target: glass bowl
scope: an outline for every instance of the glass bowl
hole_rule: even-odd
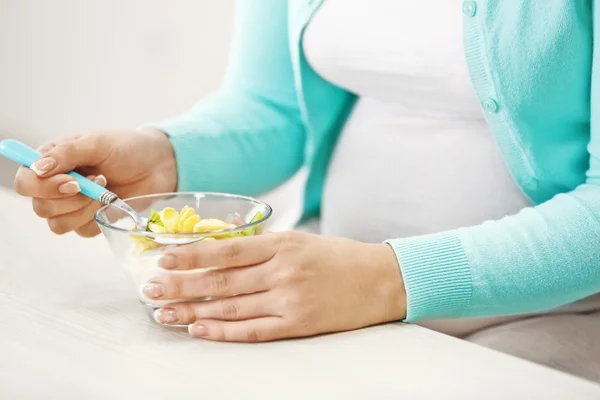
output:
[[[191,192],[189,193],[167,193],[135,197],[124,200],[142,216],[148,218],[152,210],[160,211],[167,207],[180,211],[184,206],[190,207],[203,219],[215,218],[237,226],[227,229],[210,232],[186,233],[172,233],[136,232],[134,220],[124,212],[113,206],[102,207],[95,215],[96,221],[121,265],[129,276],[146,313],[155,322],[154,312],[162,306],[178,300],[158,301],[150,299],[142,293],[142,287],[150,279],[157,276],[172,274],[184,274],[193,273],[198,271],[168,271],[158,267],[158,260],[167,249],[184,245],[179,243],[189,243],[189,239],[206,240],[225,240],[231,237],[255,235],[261,234],[273,211],[269,205],[254,198],[239,195],[216,193]],[[200,298],[192,301],[208,300],[211,298]],[[151,240],[157,238],[158,242]]]

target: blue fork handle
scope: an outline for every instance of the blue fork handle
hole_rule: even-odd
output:
[[[32,164],[41,158],[41,154],[30,147],[14,139],[6,139],[0,142],[0,154],[20,164],[29,168]],[[67,173],[75,178],[79,184],[81,189],[81,193],[95,200],[106,204],[114,200],[115,196],[105,188],[97,184],[83,176],[73,171]]]

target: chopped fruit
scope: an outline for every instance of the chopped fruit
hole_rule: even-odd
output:
[[[244,231],[230,231],[240,226],[246,224],[239,214],[235,214],[231,224],[219,219],[211,218],[202,220],[200,216],[196,214],[194,209],[186,205],[180,212],[170,207],[165,208],[160,212],[151,209],[147,231],[159,234],[200,233],[205,239],[209,241],[232,238],[242,236],[251,236],[261,233],[263,224],[249,228]],[[135,244],[136,248],[141,252],[158,248],[162,246],[151,237],[137,236],[133,235],[132,240]],[[263,214],[258,211],[249,223],[257,222],[263,219]]]
[[[225,222],[218,219],[205,219],[199,221],[194,227],[193,231],[197,233],[198,232],[208,232],[212,231],[228,229],[232,227],[236,227],[236,225],[230,224],[225,223]]]
[[[262,226],[255,226],[241,232],[241,235],[246,236],[251,236],[262,233]],[[253,223],[259,221],[263,218],[263,214],[261,212],[257,212],[250,222],[251,223]]]
[[[159,213],[152,209],[150,215],[149,219],[149,223],[150,223],[164,227],[164,225],[159,214]]]
[[[168,232],[177,233],[177,228],[180,216],[180,215],[174,208],[167,207],[160,213],[161,219],[165,228],[166,228]]]
[[[177,226],[177,228],[178,232],[182,232],[184,222],[195,214],[194,210],[190,207],[189,206],[185,206],[181,211],[179,214],[179,220]]]
[[[224,239],[239,236],[239,232],[228,232],[211,234],[207,232],[227,230],[225,229],[233,229],[238,226],[234,224],[228,224],[218,219],[205,219],[196,224],[194,228],[194,232],[199,233],[197,232],[208,233],[205,235],[215,239]]]
[[[168,229],[163,226],[156,223],[150,222],[148,225],[148,230],[155,233],[168,233]]]
[[[193,233],[195,225],[200,222],[200,217],[197,215],[192,215],[187,218],[181,218],[179,224],[179,232],[182,233]]]

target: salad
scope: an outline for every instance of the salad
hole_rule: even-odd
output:
[[[193,208],[185,206],[180,212],[168,206],[159,212],[153,209],[151,211],[147,231],[162,234],[176,234],[180,233],[184,234],[197,233],[206,239],[203,240],[221,240],[235,237],[252,236],[261,233],[262,227],[253,226],[243,230],[231,231],[240,226],[253,223],[261,220],[263,216],[261,212],[257,212],[248,224],[237,213],[233,218],[232,223],[228,223],[222,220],[214,218],[209,218],[203,219],[197,214]],[[132,235],[131,238],[138,250],[143,251],[154,249],[163,246],[149,237]]]

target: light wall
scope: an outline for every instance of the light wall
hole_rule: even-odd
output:
[[[219,86],[227,59],[233,19],[234,0],[0,0],[0,137],[14,137],[34,146],[63,135],[102,129],[130,129],[142,123],[176,115]],[[263,197],[277,209],[278,222],[272,225],[272,230],[284,229],[292,223],[300,205],[301,176],[283,188]],[[0,185],[11,186],[16,166],[0,157]]]
[[[12,136],[33,145],[62,135],[99,129],[128,129],[147,121],[176,115],[219,85],[226,62],[232,25],[233,0],[0,0],[0,136]],[[6,184],[14,167],[3,161],[0,165],[0,181]]]

